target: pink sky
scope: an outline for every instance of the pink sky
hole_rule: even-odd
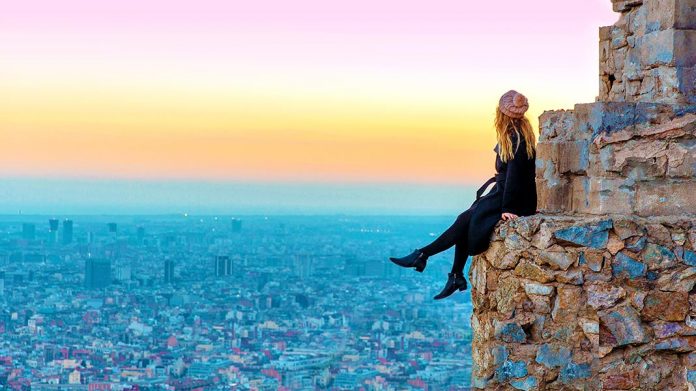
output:
[[[500,94],[513,87],[525,93],[531,101],[529,116],[534,122],[543,109],[570,108],[573,103],[593,101],[597,91],[597,28],[617,20],[609,0],[577,2],[500,0],[495,2],[374,0],[332,1],[30,1],[5,2],[0,18],[0,89],[0,110],[0,176],[191,178],[221,179],[475,182],[491,173],[493,135],[490,125],[491,113]],[[47,156],[54,149],[64,150],[66,158],[49,164]],[[419,152],[424,158],[418,164],[404,161]],[[188,158],[198,161],[193,166],[180,163]]]

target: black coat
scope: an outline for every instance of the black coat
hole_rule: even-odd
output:
[[[490,237],[497,223],[501,218],[501,214],[505,212],[513,213],[519,216],[535,215],[537,206],[537,199],[535,177],[535,153],[532,159],[527,158],[525,138],[519,136],[520,142],[515,151],[518,136],[513,132],[511,138],[514,152],[514,157],[506,162],[501,162],[498,145],[495,146],[496,158],[495,164],[496,175],[487,182],[477,193],[477,199],[471,206],[473,213],[469,225],[467,253],[471,255],[478,255],[487,249],[490,243]],[[493,180],[495,184],[489,193],[482,196],[480,195]]]

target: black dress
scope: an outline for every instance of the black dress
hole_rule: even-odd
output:
[[[519,137],[519,145],[517,145],[518,135],[513,131],[511,138],[515,157],[505,162],[500,159],[499,146],[495,145],[496,158],[495,165],[496,175],[487,181],[477,192],[477,198],[471,206],[473,210],[469,226],[467,253],[471,255],[480,254],[488,248],[491,236],[497,223],[501,220],[501,214],[506,212],[513,213],[519,216],[528,216],[536,213],[537,203],[535,176],[535,163],[536,151],[531,159],[527,157],[525,137]],[[480,196],[486,187],[495,181],[495,185],[487,195]]]

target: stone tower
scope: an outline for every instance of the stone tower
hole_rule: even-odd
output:
[[[612,0],[614,10],[621,13],[617,24],[599,29],[599,95],[594,103],[576,105],[573,110],[544,112],[541,117],[537,164],[537,186],[540,214],[497,225],[489,250],[473,259],[471,270],[474,334],[472,387],[486,389],[551,390],[556,389],[605,390],[696,390],[696,0]]]

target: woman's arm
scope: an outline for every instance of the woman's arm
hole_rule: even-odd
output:
[[[519,145],[515,151],[512,159],[508,160],[507,165],[506,177],[503,194],[502,207],[502,213],[510,213],[518,215],[518,201],[520,197],[520,192],[522,188],[522,182],[523,168],[526,158],[527,160],[526,150],[526,146],[524,138],[520,137]],[[513,133],[512,140],[514,150],[517,142],[517,136]]]

